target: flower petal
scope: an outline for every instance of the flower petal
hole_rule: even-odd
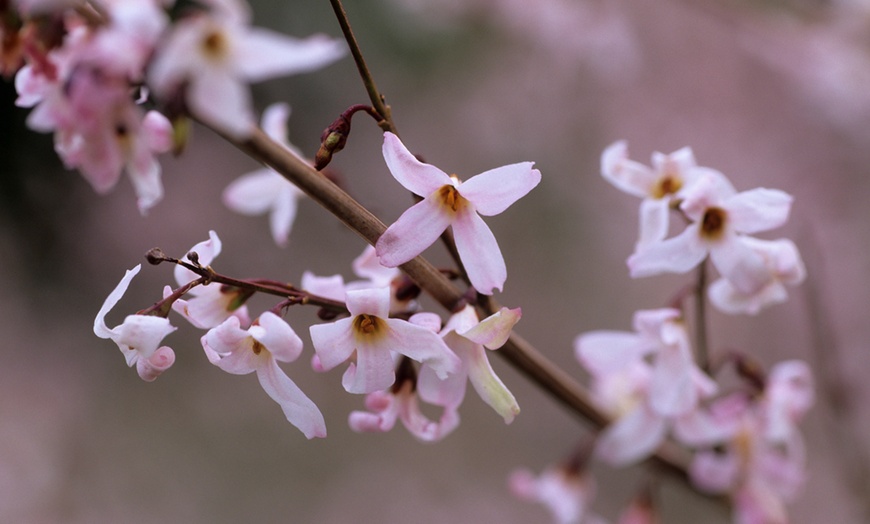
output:
[[[628,159],[627,142],[621,139],[607,147],[601,155],[601,174],[609,182],[619,189],[625,192],[641,198],[645,198],[651,195],[656,174],[647,166]]]
[[[267,358],[257,368],[257,376],[261,385],[266,393],[280,405],[288,421],[299,429],[308,439],[326,436],[326,427],[324,419],[320,411],[317,407],[280,368],[273,358]]]
[[[783,191],[763,188],[758,188],[737,194],[727,200],[724,205],[728,212],[729,221],[735,230],[747,234],[751,234],[776,228],[784,224],[787,220],[793,198]]]
[[[691,225],[679,235],[663,241],[650,244],[638,249],[627,261],[631,277],[638,278],[656,275],[669,272],[676,273],[686,273],[698,265],[707,254],[708,249],[705,243],[700,238],[697,225]]]
[[[329,324],[312,325],[309,329],[312,342],[321,366],[323,370],[329,370],[348,360],[356,348],[352,332],[352,319],[346,318]]]
[[[481,345],[475,345],[465,356],[465,362],[468,367],[468,378],[478,395],[503,418],[506,424],[510,424],[520,411],[519,405],[513,395],[495,373],[488,360],[486,352]]]
[[[652,243],[664,240],[667,235],[669,226],[670,199],[666,198],[654,199],[646,198],[641,203],[639,218],[639,231],[638,250]]]
[[[408,209],[381,235],[376,244],[376,251],[381,264],[387,267],[396,267],[414,258],[434,243],[455,217],[445,209],[440,196],[436,193],[432,193],[423,200]]]
[[[209,232],[209,240],[198,243],[191,248],[188,252],[193,252],[197,253],[199,263],[203,266],[208,266],[220,253],[222,248],[222,244],[217,234],[213,230]],[[177,264],[174,269],[174,276],[179,286],[182,286],[198,278],[198,275]],[[181,259],[186,262],[190,262],[190,260],[186,255]]]
[[[418,326],[406,321],[398,319],[386,319],[389,330],[384,346],[390,349],[429,366],[442,380],[449,373],[455,373],[461,368],[461,361],[437,334],[424,327]]]
[[[482,294],[491,295],[494,289],[501,291],[507,276],[505,262],[494,235],[482,219],[471,209],[467,207],[460,210],[457,214],[453,225],[456,247],[471,284]]]
[[[273,313],[268,311],[261,314],[258,320],[259,324],[252,326],[249,330],[250,335],[267,349],[278,362],[292,362],[300,356],[303,348],[303,342],[288,323]]]
[[[389,388],[395,382],[394,363],[390,351],[386,347],[361,345],[357,349],[357,355],[356,364],[351,363],[342,378],[342,384],[346,391],[353,393],[364,394]]]
[[[637,362],[648,352],[643,338],[634,333],[602,330],[586,332],[575,339],[575,355],[582,365],[594,375],[603,375],[618,372],[631,366],[633,362]]]
[[[346,301],[349,312],[354,317],[361,314],[366,314],[385,319],[389,316],[389,310],[391,289],[387,287],[377,287],[346,291]]]
[[[385,131],[384,136],[383,153],[387,166],[394,177],[403,187],[420,196],[427,197],[445,185],[453,185],[452,179],[443,171],[434,166],[421,162],[409,151],[395,134]]]
[[[596,455],[606,462],[614,466],[627,465],[642,459],[652,453],[665,437],[665,419],[649,410],[645,406],[638,404],[636,408],[611,424],[599,435],[595,450]]]
[[[533,162],[524,162],[496,168],[477,175],[459,185],[457,189],[460,194],[472,203],[481,215],[488,216],[499,214],[512,204],[527,194],[538,185],[541,179],[541,173],[537,170],[532,168]]]
[[[138,274],[141,269],[141,264],[137,264],[134,268],[126,271],[124,276],[118,284],[112,291],[105,300],[95,319],[93,329],[96,336],[105,339],[113,338],[116,334],[115,330],[109,329],[105,322],[105,317],[108,313],[120,300],[127,289],[132,279]]]
[[[499,311],[488,317],[473,327],[459,334],[466,338],[484,346],[489,349],[495,349],[501,347],[506,342],[510,335],[513,327],[520,319],[522,315],[521,308],[509,309],[503,306]]]
[[[348,47],[342,40],[333,39],[324,35],[316,35],[303,39],[299,39],[261,28],[251,28],[236,42],[238,55],[235,65],[239,74],[252,83],[279,76],[307,72],[326,66],[345,55]]]

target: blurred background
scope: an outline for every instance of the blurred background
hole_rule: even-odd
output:
[[[870,5],[860,0],[685,1],[681,0],[355,0],[346,6],[370,66],[409,148],[440,168],[467,177],[492,167],[532,159],[544,175],[539,187],[503,214],[489,220],[507,261],[509,276],[500,301],[525,313],[516,329],[558,364],[585,381],[571,344],[576,334],[593,329],[629,330],[634,310],[661,307],[690,277],[674,276],[630,280],[624,263],[637,236],[637,200],[609,186],[599,175],[599,154],[613,140],[628,139],[632,158],[648,164],[650,153],[692,146],[699,164],[722,170],[740,191],[761,186],[781,189],[795,196],[790,223],[763,238],[792,237],[803,253],[810,277],[785,303],[748,318],[710,312],[712,348],[741,348],[768,366],[783,359],[804,358],[814,367],[819,383],[818,403],[804,422],[810,475],[803,495],[790,507],[793,523],[868,522],[866,460],[870,448],[868,277],[870,273],[870,88]],[[350,263],[365,243],[310,201],[303,202],[287,249],[274,246],[265,217],[242,217],[222,207],[220,193],[231,180],[259,166],[207,130],[198,127],[185,154],[162,157],[166,198],[142,218],[126,177],[108,197],[97,196],[77,173],[64,171],[53,151],[51,137],[26,130],[10,84],[4,82],[0,118],[0,440],[0,521],[12,523],[318,522],[547,522],[544,508],[519,501],[509,494],[505,479],[518,466],[538,471],[564,458],[589,429],[494,356],[492,362],[521,405],[522,413],[510,427],[469,391],[458,430],[439,444],[421,444],[400,427],[385,435],[352,433],[346,423],[348,413],[363,406],[363,397],[346,394],[340,386],[341,370],[316,375],[307,364],[313,349],[284,369],[325,412],[330,438],[309,442],[287,422],[253,376],[231,376],[206,362],[197,330],[175,318],[180,329],[166,340],[177,351],[177,364],[152,384],[143,383],[111,342],[92,335],[93,317],[122,275],[156,245],[177,257],[216,229],[225,249],[213,266],[226,275],[298,281],[304,269],[351,278]],[[368,101],[350,58],[315,73],[254,85],[258,111],[279,100],[291,103],[290,140],[312,157],[322,131],[345,107]],[[351,193],[389,224],[411,203],[383,165],[378,127],[360,117],[347,148],[332,163]],[[255,24],[297,36],[340,33],[327,1],[269,2],[253,2]],[[649,475],[641,467],[619,471],[594,466],[599,489],[594,509],[611,520]],[[666,522],[729,522],[729,516],[667,479],[658,489]],[[109,326],[160,299],[162,285],[172,283],[172,268],[147,266],[108,319]],[[314,311],[299,311],[288,317],[305,341]],[[273,304],[254,299],[253,314]]]

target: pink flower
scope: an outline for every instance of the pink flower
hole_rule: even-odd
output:
[[[438,335],[426,328],[415,325],[403,320],[389,318],[390,292],[388,288],[376,288],[348,291],[346,300],[351,316],[332,323],[311,326],[310,333],[320,364],[324,370],[329,370],[350,359],[354,359],[343,376],[342,383],[347,391],[353,393],[368,393],[389,388],[395,381],[393,353],[400,354],[430,366],[440,378],[444,378],[450,373],[456,373],[462,364]]]
[[[282,176],[270,168],[264,168],[246,174],[232,182],[223,192],[223,200],[226,206],[236,212],[248,215],[258,215],[268,212],[272,236],[278,246],[285,246],[297,212],[297,201],[305,194]],[[287,130],[286,125],[290,110],[287,104],[277,103],[269,106],[264,112],[261,124],[267,135],[300,159],[301,155],[287,140]]]
[[[495,373],[488,360],[486,349],[496,349],[504,344],[521,315],[521,310],[504,308],[480,322],[473,306],[467,306],[451,317],[441,334],[448,347],[460,358],[462,364],[460,370],[444,379],[439,379],[428,365],[422,365],[418,385],[419,396],[428,402],[439,405],[458,407],[463,402],[467,381],[471,381],[472,386],[481,398],[509,423],[519,414],[520,409],[514,396]]]
[[[122,324],[110,329],[105,322],[105,317],[123,296],[133,278],[142,268],[138,265],[127,271],[121,281],[105,300],[94,321],[94,334],[101,338],[113,340],[118,346],[130,367],[136,365],[138,373],[142,379],[149,382],[154,380],[174,363],[175,355],[171,348],[159,345],[164,337],[175,330],[167,318],[148,315],[128,315]]]
[[[511,492],[520,499],[543,504],[550,512],[556,524],[600,524],[604,521],[589,511],[589,507],[595,496],[596,486],[593,478],[587,474],[568,467],[548,467],[538,476],[525,468],[513,472],[508,481]]]
[[[692,222],[682,233],[675,237],[641,246],[627,261],[632,277],[644,277],[667,272],[684,273],[696,267],[708,254],[719,273],[743,293],[752,293],[768,283],[770,276],[762,256],[741,241],[744,234],[751,234],[779,227],[787,221],[792,199],[789,195],[781,191],[762,188],[738,193],[725,178],[707,174],[687,190],[680,208]]]
[[[194,297],[189,300],[178,299],[172,304],[172,308],[195,326],[202,329],[209,329],[217,326],[225,321],[229,316],[237,316],[242,321],[248,324],[249,318],[247,308],[243,303],[249,296],[241,290],[214,283],[203,286],[196,286],[188,293]],[[198,263],[205,268],[221,253],[222,244],[218,236],[214,231],[209,231],[209,240],[201,242],[192,247],[190,251],[198,254]],[[198,275],[177,264],[174,269],[175,280],[180,287],[198,278]],[[164,297],[168,296],[173,291],[167,286],[164,290]],[[181,260],[190,261],[186,254]]]
[[[317,407],[278,366],[277,362],[292,362],[300,356],[303,343],[290,326],[274,313],[264,312],[247,331],[240,328],[239,319],[233,316],[226,319],[223,323],[207,332],[201,339],[202,344],[209,361],[228,373],[241,375],[256,372],[259,382],[268,395],[280,405],[288,421],[302,431],[307,438],[326,437],[326,426],[322,415]]]
[[[397,420],[401,420],[408,431],[421,441],[430,442],[441,440],[458,427],[460,418],[455,406],[436,404],[442,408],[442,415],[438,421],[431,420],[420,410],[416,373],[410,360],[403,356],[399,364],[396,382],[386,391],[378,391],[367,394],[365,405],[370,411],[353,411],[349,417],[349,425],[356,432],[386,432],[393,428]]]
[[[601,171],[604,178],[620,190],[643,199],[640,208],[640,231],[638,247],[653,242],[663,240],[668,233],[670,205],[682,198],[687,189],[705,173],[716,173],[709,169],[697,166],[691,148],[685,147],[668,155],[655,151],[652,156],[652,168],[629,159],[626,141],[620,140],[607,147],[601,155]]]
[[[334,61],[346,52],[342,42],[319,35],[303,40],[294,39],[268,30],[249,27],[251,14],[244,3],[234,0],[207,1],[208,14],[201,13],[178,20],[157,51],[148,75],[148,83],[158,97],[166,100],[185,85],[185,100],[190,111],[197,117],[238,139],[244,139],[251,134],[254,120],[250,95],[245,84],[287,74],[299,73],[317,69]]]
[[[452,225],[458,252],[472,285],[482,294],[492,294],[493,289],[502,290],[506,275],[506,266],[496,239],[479,215],[492,216],[500,213],[534,188],[540,182],[540,172],[527,162],[500,167],[475,176],[463,183],[432,165],[419,162],[394,134],[387,132],[384,136],[383,155],[393,176],[406,188],[425,199],[404,212],[400,218],[385,231],[376,244],[376,250],[382,264],[388,267],[396,267],[414,258],[435,242],[448,226]]]
[[[772,241],[761,240],[750,237],[740,237],[741,242],[761,256],[770,276],[766,284],[754,291],[743,292],[725,278],[721,278],[709,286],[708,295],[712,304],[722,311],[732,314],[756,314],[767,306],[784,302],[787,298],[786,286],[794,286],[805,280],[806,270],[796,246],[790,240],[784,239]]]

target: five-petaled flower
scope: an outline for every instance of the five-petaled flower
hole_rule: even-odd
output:
[[[285,74],[307,72],[329,64],[345,54],[346,48],[342,42],[320,35],[301,40],[263,29],[249,27],[251,15],[246,4],[236,0],[209,0],[205,3],[210,9],[208,14],[200,13],[178,20],[158,51],[148,73],[148,83],[158,97],[165,100],[175,94],[177,89],[185,88],[185,103],[195,116],[238,139],[246,138],[252,133],[254,121],[250,96],[245,83],[249,81],[259,81]]]
[[[396,135],[386,132],[384,136],[383,153],[388,167],[394,177],[407,189],[425,199],[406,210],[383,234],[376,243],[376,250],[382,264],[388,267],[396,267],[414,258],[435,242],[448,226],[452,226],[458,253],[471,283],[481,294],[492,294],[493,289],[502,290],[507,274],[503,256],[492,232],[479,215],[490,216],[498,214],[532,190],[540,181],[541,175],[531,162],[518,163],[489,170],[462,182],[434,166],[420,162],[406,148]]]
[[[329,370],[350,359],[356,359],[343,375],[342,384],[349,393],[367,393],[388,389],[395,381],[393,353],[401,354],[419,362],[427,363],[441,379],[458,371],[461,365],[460,360],[433,331],[400,319],[388,318],[390,303],[390,289],[385,287],[347,291],[346,303],[352,317],[338,320],[329,324],[314,325],[310,327],[311,339],[323,370]]]
[[[241,329],[238,317],[231,316],[218,326],[208,331],[201,339],[202,344],[209,361],[228,373],[241,375],[256,372],[259,382],[268,395],[280,405],[288,421],[302,431],[307,438],[326,437],[325,421],[318,408],[279,367],[277,361],[290,362],[296,360],[301,354],[303,343],[293,329],[274,313],[264,312],[248,330]]]
[[[159,345],[163,338],[175,330],[167,318],[157,316],[136,314],[127,316],[122,324],[110,329],[105,322],[105,317],[121,298],[132,280],[142,268],[138,265],[127,271],[121,281],[105,300],[94,321],[94,334],[101,338],[113,340],[118,346],[130,367],[136,365],[138,373],[142,379],[150,382],[174,363],[175,355],[171,348]]]

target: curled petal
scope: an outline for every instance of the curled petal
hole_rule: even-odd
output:
[[[139,376],[146,382],[152,382],[161,374],[174,364],[175,360],[175,354],[173,350],[167,346],[162,346],[155,351],[149,359],[139,358],[136,363]]]
[[[481,215],[490,216],[498,214],[531,191],[541,181],[541,172],[532,168],[533,162],[524,162],[492,169],[471,178],[458,186],[458,192],[473,204],[475,208]]]
[[[105,317],[112,308],[118,303],[129,286],[130,282],[138,273],[142,269],[140,264],[127,271],[122,279],[105,300],[95,319],[93,329],[96,336],[105,339],[111,338],[115,335],[114,331],[108,328],[105,322]]]
[[[503,306],[499,311],[480,322],[475,326],[459,334],[466,338],[484,346],[488,349],[496,349],[504,345],[511,333],[513,326],[520,320],[522,313],[521,308],[509,309]]]
[[[240,59],[237,64],[239,73],[248,81],[255,82],[283,75],[308,72],[330,64],[346,54],[347,48],[343,41],[330,38],[324,35],[316,35],[303,39],[294,38],[269,30],[252,28],[237,42]]]
[[[457,213],[453,228],[457,250],[462,261],[471,284],[482,294],[491,295],[495,289],[502,291],[507,275],[505,262],[495,237],[490,229],[475,211],[470,208],[466,208]]]
[[[220,253],[222,248],[222,244],[217,234],[213,231],[209,231],[209,240],[201,242],[192,247],[188,252],[196,252],[199,258],[199,263],[204,266],[208,266]],[[174,269],[174,276],[179,286],[184,285],[198,278],[196,274],[177,264]],[[191,262],[186,255],[181,259],[186,262]]]
[[[266,311],[258,319],[259,325],[252,326],[249,330],[250,335],[267,349],[277,361],[286,362],[292,362],[300,356],[303,346],[303,342],[288,323],[273,313]]]
[[[605,179],[619,189],[625,192],[641,198],[646,198],[651,194],[653,185],[655,181],[655,174],[650,168],[639,163],[628,159],[627,142],[621,139],[607,147],[601,155],[601,173]]]
[[[386,322],[389,327],[388,338],[384,345],[412,359],[427,365],[442,379],[446,377],[448,373],[456,373],[461,367],[461,361],[445,343],[442,338],[430,330],[399,319],[387,319]]]

